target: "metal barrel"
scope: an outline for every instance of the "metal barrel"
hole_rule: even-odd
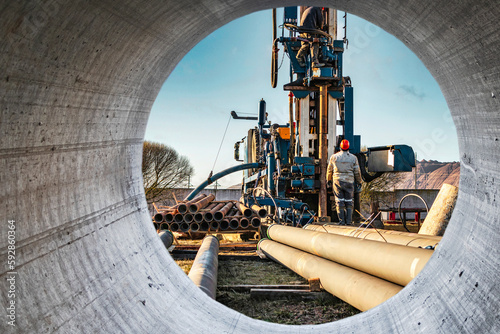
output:
[[[407,285],[421,271],[434,252],[429,249],[410,247],[388,243],[361,239],[328,233],[274,224],[268,227],[267,234],[270,239],[338,263],[403,286]]]
[[[252,226],[252,227],[257,228],[261,225],[261,221],[260,218],[256,217],[252,217],[251,221],[250,222]]]
[[[247,217],[242,217],[239,222],[241,230],[242,229],[246,229],[250,226],[250,222]]]
[[[356,308],[362,311],[368,310],[382,303],[397,294],[402,288],[401,286],[334,262],[268,239],[261,239],[258,245],[258,249],[271,259],[287,267],[306,279],[319,278],[324,289],[339,298]]]
[[[175,222],[171,222],[173,223],[170,223],[169,227],[170,231],[175,232],[179,231],[180,230],[180,226],[179,223]]]
[[[160,238],[164,245],[167,249],[172,245],[173,241],[173,235],[170,231],[166,230],[161,230],[159,234],[158,234]]]
[[[267,217],[267,210],[264,208],[260,206],[254,204],[251,208],[254,213],[260,218],[264,218]]]
[[[209,235],[204,238],[201,246],[198,251],[188,276],[193,282],[197,286],[211,298],[215,299],[217,283],[218,257],[219,245],[218,239],[215,236]]]
[[[217,221],[221,221],[226,215],[232,207],[233,206],[233,202],[229,202],[225,204],[219,211],[215,212],[214,217],[215,220]]]
[[[209,195],[204,198],[203,198],[196,202],[189,205],[188,209],[190,213],[195,213],[206,206],[215,199],[215,195],[211,194],[209,194]]]

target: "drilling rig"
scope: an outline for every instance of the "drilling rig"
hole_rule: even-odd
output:
[[[260,100],[256,127],[249,130],[247,135],[242,141],[235,144],[235,159],[247,163],[259,163],[260,167],[244,170],[242,201],[248,206],[266,206],[273,213],[275,222],[297,226],[301,226],[313,220],[325,221],[335,220],[335,202],[326,182],[326,173],[329,157],[339,150],[339,142],[345,138],[351,143],[349,151],[357,156],[363,179],[366,183],[388,172],[408,172],[416,165],[412,148],[406,145],[394,145],[369,148],[361,153],[361,137],[354,134],[353,86],[349,77],[343,75],[343,52],[348,39],[337,39],[337,13],[336,9],[322,8],[323,25],[319,30],[299,26],[299,12],[303,13],[306,7],[285,7],[284,11],[283,24],[277,27],[276,10],[273,10],[273,40],[271,84],[275,89],[278,79],[278,59],[280,44],[290,60],[290,83],[284,85],[283,89],[289,92],[289,123],[281,125],[269,122],[265,100]],[[296,56],[304,42],[319,50],[318,59],[322,66],[316,68],[310,53],[301,63]],[[239,160],[241,144],[243,144],[243,159]],[[359,194],[355,198],[355,207],[359,207]],[[282,36],[276,36],[279,27]],[[233,118],[240,118],[233,112]]]

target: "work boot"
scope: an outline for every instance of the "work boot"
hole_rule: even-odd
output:
[[[339,220],[339,225],[344,225],[346,224],[345,219],[345,212],[344,207],[337,207],[337,212]]]
[[[306,65],[305,58],[308,53],[309,53],[309,49],[307,46],[303,45],[299,50],[297,53],[296,58],[297,61],[301,67],[305,67]]]
[[[299,65],[299,66],[304,67],[306,66],[305,58],[303,57],[299,57],[298,54],[296,58]]]
[[[346,225],[352,225],[352,216],[353,208],[349,206],[346,206],[346,218],[345,216]]]

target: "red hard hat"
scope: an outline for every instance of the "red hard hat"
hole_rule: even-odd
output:
[[[345,139],[343,139],[340,144],[340,148],[345,151],[349,149],[349,141]]]

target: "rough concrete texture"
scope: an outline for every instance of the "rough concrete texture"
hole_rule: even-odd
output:
[[[153,229],[146,207],[141,180],[141,145],[150,108],[163,82],[185,53],[208,34],[229,21],[258,10],[285,5],[298,5],[296,1],[272,0],[188,0],[184,1],[140,0],[118,1],[48,0],[44,1],[0,1],[0,46],[1,136],[0,148],[1,212],[0,257],[6,264],[8,220],[16,220],[16,328],[6,325],[6,308],[10,300],[5,285],[8,268],[2,263],[1,315],[0,332],[39,333],[53,332],[168,333],[500,333],[500,328],[500,231],[499,227],[500,151],[500,48],[499,27],[500,7],[496,0],[365,0],[311,1],[307,3],[339,8],[371,21],[397,37],[419,56],[438,82],[447,101],[457,128],[461,157],[460,193],[455,210],[442,243],[420,275],[401,292],[387,302],[367,312],[330,324],[297,327],[272,324],[250,319],[215,302],[194,286],[170,257]]]

